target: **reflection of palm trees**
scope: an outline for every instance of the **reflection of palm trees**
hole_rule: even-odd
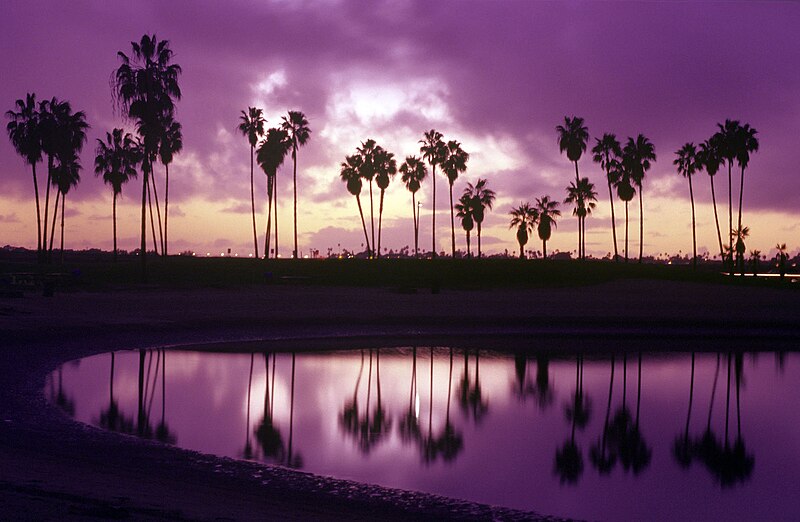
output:
[[[549,355],[545,354],[537,354],[535,358],[537,365],[535,384],[535,396],[539,407],[543,412],[553,404],[555,396],[554,389],[549,380]]]
[[[444,461],[448,462],[452,461],[456,458],[463,448],[463,435],[450,423],[450,411],[452,384],[453,368],[453,349],[450,348],[448,387],[447,401],[445,421],[445,425],[443,431],[436,440],[436,446]]]
[[[638,474],[648,466],[653,452],[647,445],[639,429],[641,389],[641,352],[638,353],[638,374],[637,397],[636,415],[634,420],[626,404],[627,372],[627,354],[623,360],[623,401],[622,408],[616,413],[611,425],[609,437],[611,441],[615,445],[619,455],[620,461],[625,471],[631,470],[634,474]]]
[[[429,399],[429,409],[428,430],[426,435],[423,435],[420,439],[420,447],[424,463],[431,463],[436,459],[437,453],[436,442],[433,436],[432,429],[433,396],[434,372],[434,351],[433,347],[430,347],[430,376],[429,380],[430,384]]]
[[[693,392],[695,368],[695,352],[691,353],[691,366],[690,389],[689,400],[685,428],[683,436],[676,437],[673,447],[673,455],[678,463],[686,469],[690,466],[692,458],[692,449],[689,434],[689,430],[693,398]]]
[[[362,349],[360,367],[354,391],[352,400],[344,405],[343,410],[340,416],[340,425],[345,432],[354,435],[358,434],[358,393],[364,368],[364,353]]]
[[[608,436],[610,432],[610,425],[609,425],[613,388],[615,365],[615,359],[612,353],[611,360],[611,368],[609,389],[607,406],[603,429],[599,444],[593,445],[590,451],[590,458],[592,463],[600,474],[608,474],[613,468],[616,463],[617,455],[614,448],[609,447],[608,442]]]
[[[572,403],[565,405],[565,415],[568,421],[571,421],[571,433],[570,438],[566,440],[560,449],[556,448],[555,463],[555,473],[559,475],[560,483],[576,484],[584,468],[582,452],[575,442],[576,426],[585,427],[588,422],[590,414],[590,406],[588,397],[584,397],[583,386],[583,355],[579,353],[576,357],[576,387]]]
[[[290,399],[290,417],[289,430],[288,449],[286,463],[287,466],[293,468],[301,468],[303,464],[302,456],[298,453],[297,455],[293,455],[293,426],[295,378],[296,358],[295,352],[292,352],[292,365],[291,376]]]
[[[162,349],[161,360],[161,370],[162,392],[162,400],[161,419],[156,428],[155,435],[158,441],[170,444],[175,444],[177,439],[175,435],[171,433],[165,419],[166,395],[166,351]]]
[[[243,458],[248,459],[252,459],[254,456],[253,449],[250,438],[250,411],[251,401],[252,381],[254,361],[254,353],[251,353],[250,362],[246,409],[246,430],[245,428],[246,439],[242,454]]]
[[[472,417],[475,423],[479,424],[488,412],[488,403],[483,399],[480,381],[479,364],[479,351],[476,349],[475,358],[475,377],[474,384],[471,380],[469,372],[469,352],[465,348],[464,355],[464,371],[457,391],[460,407],[467,417]]]
[[[58,372],[58,384],[57,391],[52,394],[54,402],[64,411],[70,416],[74,416],[75,412],[75,405],[74,400],[65,393],[63,389],[63,371],[62,367],[59,367]]]
[[[399,432],[401,439],[404,443],[418,440],[420,436],[420,429],[417,403],[418,399],[417,390],[417,376],[416,367],[417,358],[416,347],[412,347],[412,367],[408,409],[406,413],[398,424]]]
[[[576,389],[571,402],[565,405],[565,415],[568,421],[572,422],[580,429],[585,428],[589,421],[591,414],[591,402],[589,397],[584,391],[583,383],[584,365],[584,355],[579,353],[576,357]]]
[[[377,402],[374,412],[370,411],[370,407],[372,386],[372,372],[373,350],[369,350],[369,355],[368,380],[366,405],[364,418],[358,420],[359,448],[365,453],[369,453],[374,446],[381,441],[383,437],[391,428],[391,420],[387,415],[382,403],[380,376],[380,350],[376,350],[376,380]]]
[[[255,436],[260,446],[263,456],[274,459],[279,462],[283,460],[285,452],[282,436],[279,429],[275,425],[273,421],[274,389],[275,354],[272,354],[273,365],[272,366],[272,378],[270,379],[269,353],[264,353],[265,365],[265,377],[264,416],[255,431]]]
[[[111,357],[109,391],[109,405],[107,409],[101,411],[99,422],[100,427],[112,431],[131,434],[135,432],[134,422],[132,418],[128,418],[120,411],[118,403],[114,400],[114,390],[113,385],[114,381],[115,359],[115,353],[111,352]]]

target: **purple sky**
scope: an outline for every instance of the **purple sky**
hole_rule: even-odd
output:
[[[745,188],[745,224],[751,224],[753,247],[766,251],[779,240],[796,249],[800,208],[800,184],[794,154],[800,130],[800,38],[800,4],[785,2],[338,2],[263,1],[239,2],[54,2],[5,1],[0,22],[0,105],[4,111],[27,92],[66,99],[88,114],[90,140],[83,153],[83,182],[70,198],[72,247],[110,247],[110,190],[92,175],[95,139],[124,121],[113,111],[109,78],[118,63],[116,53],[147,32],[168,39],[183,70],[178,118],[183,123],[185,148],[171,170],[171,219],[175,215],[174,248],[203,249],[230,246],[246,255],[248,240],[249,159],[247,142],[234,131],[240,110],[254,104],[264,108],[270,126],[288,109],[304,110],[312,129],[312,141],[299,153],[300,227],[302,245],[358,247],[360,232],[355,205],[338,178],[338,163],[370,136],[400,157],[418,153],[416,141],[433,126],[473,154],[466,175],[455,183],[458,195],[466,182],[487,176],[499,197],[487,224],[486,245],[490,250],[515,249],[514,234],[506,226],[510,205],[546,194],[561,200],[573,172],[566,158],[559,155],[554,127],[567,115],[583,116],[593,138],[612,131],[622,138],[642,132],[655,144],[658,160],[645,184],[646,252],[687,251],[691,246],[688,188],[671,163],[683,142],[707,139],[724,118],[740,119],[758,129],[761,148],[751,161]],[[5,138],[0,141],[0,244],[34,244],[35,230],[30,172]],[[600,168],[584,156],[579,167],[596,184],[600,197],[595,217],[589,218],[589,252],[601,256],[611,249],[607,193]],[[386,245],[397,248],[412,241],[409,196],[397,178],[387,193]],[[708,176],[703,173],[696,180],[700,248],[716,248]],[[122,248],[136,245],[134,185],[126,186],[120,220]],[[291,235],[289,167],[281,171],[282,241]],[[573,249],[575,221],[566,209],[553,241],[561,249]],[[449,244],[444,178],[437,181],[441,248]],[[718,199],[726,200],[727,179],[717,176]],[[419,197],[429,201],[430,181],[425,183]],[[429,249],[429,232],[423,229],[422,244]],[[211,220],[219,221],[219,227],[201,225]]]

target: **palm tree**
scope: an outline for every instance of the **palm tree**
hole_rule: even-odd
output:
[[[377,168],[376,161],[377,150],[380,148],[374,139],[368,139],[360,145],[362,146],[357,148],[357,153],[361,158],[359,172],[362,178],[368,181],[369,185],[370,203],[370,216],[371,224],[370,231],[371,243],[374,249],[376,244],[375,239],[374,214],[374,204],[372,187]],[[375,257],[375,251],[368,250],[370,257]]]
[[[462,226],[466,233],[467,257],[471,257],[471,246],[470,242],[471,236],[471,232],[474,227],[474,208],[472,199],[470,195],[464,192],[455,206],[456,214],[461,220]]]
[[[724,250],[722,244],[721,233],[718,216],[715,195],[714,178],[723,160],[720,154],[719,147],[719,142],[715,134],[712,138],[701,143],[698,153],[698,163],[701,164],[709,176],[711,185],[712,201],[714,212],[721,261],[724,263]]]
[[[576,205],[573,211],[573,215],[577,216],[579,221],[578,227],[579,233],[579,237],[582,241],[579,244],[578,259],[585,259],[585,219],[592,211],[596,206],[596,198],[597,194],[594,188],[594,184],[584,177],[580,179],[578,184],[571,182],[567,189],[567,197],[564,202],[567,203],[573,203]]]
[[[614,258],[615,262],[619,260],[615,223],[614,198],[612,190],[612,184],[614,184],[615,180],[612,174],[617,171],[613,167],[614,163],[619,161],[622,155],[621,145],[616,138],[615,134],[605,133],[601,139],[595,138],[596,144],[592,149],[594,162],[599,164],[605,170],[608,187],[611,211],[612,229],[612,234],[614,250]]]
[[[366,227],[361,203],[360,202],[360,195],[362,187],[362,181],[361,170],[363,158],[359,153],[351,156],[346,156],[345,161],[341,164],[340,177],[343,182],[345,182],[347,189],[356,199],[365,237],[366,251],[367,253],[371,252],[369,239]]]
[[[141,263],[143,280],[147,279],[146,266],[146,220],[147,186],[163,128],[163,122],[172,119],[174,112],[174,100],[180,99],[181,93],[178,83],[181,67],[171,62],[173,57],[168,40],[159,40],[154,36],[144,34],[139,42],[131,42],[133,53],[131,57],[122,52],[117,52],[122,64],[113,72],[113,92],[126,117],[135,121],[138,134],[143,138],[141,237]]]
[[[58,204],[58,196],[61,195],[61,232],[60,261],[63,265],[64,245],[64,227],[66,195],[72,187],[76,187],[80,180],[80,174],[81,166],[77,155],[78,151],[73,151],[73,154],[65,154],[59,156],[58,162],[54,168],[53,177],[53,182],[58,190],[56,202],[54,209],[54,221],[57,214]],[[52,239],[50,250],[52,251]]]
[[[510,211],[511,218],[509,228],[517,227],[516,237],[520,247],[520,251],[519,255],[520,259],[525,259],[524,250],[525,244],[528,242],[529,234],[537,223],[539,218],[538,212],[536,208],[532,208],[529,203],[521,203]]]
[[[455,258],[455,239],[454,216],[453,193],[453,185],[460,174],[466,171],[469,158],[469,154],[462,149],[460,143],[454,140],[449,140],[446,146],[447,150],[446,157],[441,166],[442,170],[448,179],[449,185],[449,193],[451,216],[451,238],[452,242],[451,249],[451,255]]]
[[[740,269],[742,275],[744,275],[745,266],[744,257],[746,250],[746,246],[744,240],[748,237],[750,232],[749,227],[745,226],[746,227],[740,227],[734,230],[731,230],[731,237],[736,239],[735,246],[736,262]]]
[[[482,257],[481,248],[481,237],[482,223],[485,217],[486,209],[491,210],[496,196],[494,191],[486,187],[487,179],[483,179],[479,178],[475,184],[468,183],[463,194],[469,194],[472,199],[473,209],[474,214],[473,218],[477,226],[478,248],[478,258]]]
[[[693,246],[693,256],[692,260],[693,268],[696,269],[697,264],[696,228],[695,213],[695,209],[693,197],[692,176],[698,171],[702,169],[702,163],[698,158],[696,147],[693,142],[688,142],[680,149],[675,153],[677,157],[673,162],[677,167],[679,173],[689,181],[690,198],[692,209],[692,224]]]
[[[739,200],[738,221],[738,228],[742,229],[742,208],[744,179],[745,170],[749,163],[750,157],[750,153],[758,151],[759,143],[755,136],[757,133],[756,129],[745,123],[739,130],[736,141],[736,158],[741,170],[741,176]]]
[[[381,147],[377,147],[375,154],[375,172],[376,170],[375,180],[377,185],[380,190],[379,218],[377,252],[377,257],[380,258],[381,246],[382,218],[385,191],[397,171],[396,161],[393,153],[387,151]]]
[[[10,140],[16,151],[32,168],[37,219],[37,250],[40,254],[43,249],[42,224],[37,175],[36,174],[36,165],[41,159],[42,154],[41,131],[35,93],[28,93],[25,99],[18,99],[15,104],[16,113],[13,109],[6,112],[6,117],[11,120],[7,125],[7,130]]]
[[[415,256],[419,257],[419,225],[417,213],[417,206],[415,196],[427,174],[427,170],[424,162],[415,156],[408,156],[404,162],[400,167],[401,179],[412,195],[412,211],[414,227],[414,238]]]
[[[282,128],[287,131],[292,146],[294,206],[293,214],[294,218],[294,244],[293,257],[298,259],[297,219],[297,150],[299,146],[303,146],[310,138],[311,129],[308,126],[309,122],[301,111],[289,111],[287,116],[282,117]]]
[[[630,166],[630,162],[623,156],[623,161],[616,164],[616,173],[614,174],[616,181],[615,187],[619,197],[625,204],[625,262],[628,263],[629,213],[629,203],[633,198],[636,192],[633,183]]]
[[[559,149],[562,154],[566,152],[569,161],[573,162],[575,167],[576,185],[578,184],[579,180],[578,161],[587,147],[587,142],[589,138],[588,129],[584,124],[583,118],[573,116],[572,118],[564,116],[564,125],[555,126],[558,134],[558,141]],[[582,238],[579,219],[578,238],[578,257],[581,258],[580,254],[582,246]]]
[[[545,195],[540,198],[536,198],[535,209],[538,213],[538,223],[537,232],[539,237],[543,243],[543,259],[547,260],[546,242],[551,238],[552,229],[556,227],[557,223],[556,218],[560,217],[561,213],[558,209],[559,204],[558,201],[551,200],[549,196]]]
[[[278,258],[278,218],[277,195],[277,170],[283,163],[291,145],[287,131],[279,128],[270,128],[266,134],[266,139],[262,141],[257,151],[257,161],[266,175],[267,181],[268,209],[265,239],[265,258],[269,258],[269,245],[273,203],[274,198],[275,218],[275,257]]]
[[[786,260],[788,259],[786,243],[778,243],[775,248],[777,249],[777,253],[776,257],[778,261],[779,272],[781,280],[783,280],[785,276],[785,272]]]
[[[168,253],[168,214],[169,190],[169,165],[173,160],[175,154],[181,152],[183,146],[182,125],[173,119],[165,123],[162,137],[159,148],[159,155],[162,163],[165,167],[166,176],[165,185],[165,201],[164,224],[164,243],[162,246],[163,257],[167,257]]]
[[[247,111],[241,111],[240,122],[237,128],[248,140],[251,150],[251,170],[250,174],[251,196],[252,219],[254,242],[254,254],[255,258],[259,258],[255,213],[254,190],[254,164],[255,148],[259,140],[264,134],[265,130],[264,128],[266,121],[263,115],[263,110],[255,107],[248,107]]]
[[[630,165],[631,178],[638,188],[640,208],[640,224],[639,263],[642,263],[643,251],[643,204],[642,195],[643,181],[647,171],[651,168],[651,162],[656,162],[656,154],[653,144],[643,135],[639,134],[635,140],[629,137],[623,151],[623,161],[627,160]]]
[[[719,131],[711,138],[717,145],[720,157],[724,160],[728,167],[729,222],[728,231],[734,230],[732,219],[732,166],[737,154],[737,142],[741,132],[741,127],[738,120],[734,120],[726,119],[724,124],[717,123]],[[733,236],[729,236],[729,250],[733,253]],[[731,275],[733,272],[733,260],[731,257],[730,263]]]
[[[435,172],[437,164],[442,164],[447,158],[447,148],[443,140],[442,134],[434,129],[424,133],[423,140],[418,141],[421,145],[420,152],[423,158],[431,165],[432,171],[432,183],[433,187],[432,204],[432,257],[437,256],[435,220],[436,214],[436,193]]]
[[[116,215],[117,197],[122,191],[122,186],[137,175],[136,166],[141,159],[139,150],[132,136],[128,133],[123,134],[123,129],[116,128],[110,133],[106,133],[106,140],[97,139],[97,144],[95,162],[95,174],[103,177],[103,181],[112,186],[113,198],[112,208],[114,263],[117,259],[117,236]]]

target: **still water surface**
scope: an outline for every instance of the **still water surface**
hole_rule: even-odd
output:
[[[79,421],[208,453],[278,464],[321,474],[563,516],[594,519],[797,520],[800,503],[800,353],[698,353],[534,356],[419,347],[323,353],[231,354],[152,350],[103,354],[66,364],[49,377],[46,394]]]

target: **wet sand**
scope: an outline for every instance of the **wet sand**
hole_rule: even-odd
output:
[[[311,349],[417,343],[433,343],[528,351],[579,348],[586,350],[633,349],[689,349],[796,350],[800,345],[800,292],[796,288],[778,289],[645,281],[626,281],[594,286],[559,289],[430,292],[425,288],[414,294],[379,288],[329,288],[305,286],[269,286],[229,289],[166,290],[155,288],[99,293],[58,293],[52,298],[30,295],[20,299],[0,299],[0,519],[22,520],[107,518],[168,519],[391,520],[395,519],[540,520],[548,517],[428,495],[364,485],[259,464],[203,455],[78,424],[44,400],[44,377],[62,362],[112,350],[168,346],[234,350],[251,348],[256,340],[266,340],[276,348]]]

